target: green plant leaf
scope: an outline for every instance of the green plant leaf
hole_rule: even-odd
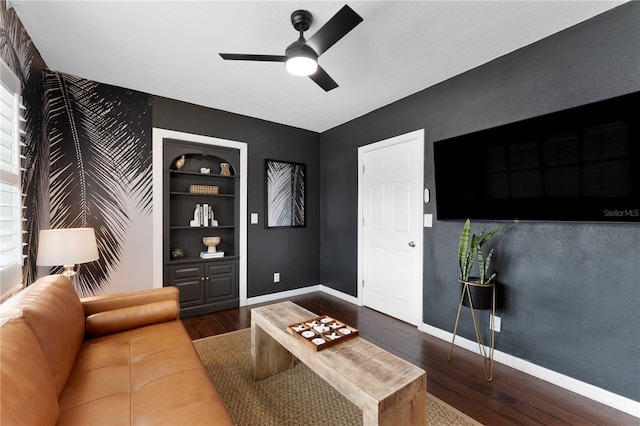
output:
[[[478,264],[479,274],[480,283],[482,284],[484,283],[485,273],[485,264],[481,248],[479,241],[481,239],[478,239],[476,248]]]
[[[495,234],[508,225],[504,224],[499,226],[488,233],[486,235],[484,229],[480,235],[480,239],[479,243],[481,247]]]
[[[460,272],[459,277],[460,280],[464,280],[468,279],[467,266],[469,262],[469,243],[470,225],[470,221],[471,220],[467,219],[463,227],[461,234],[458,252],[458,256],[459,268]]]
[[[492,282],[490,281],[497,275],[494,273],[487,279],[486,280],[487,274],[488,276],[492,255],[493,257],[494,249],[491,249],[484,262],[482,266],[483,271],[481,274],[481,284],[484,284]]]

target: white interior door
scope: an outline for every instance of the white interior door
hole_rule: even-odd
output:
[[[424,132],[420,130],[360,148],[359,157],[361,182],[359,186],[360,212],[359,252],[362,301],[364,305],[417,326],[422,322],[423,230],[423,200]]]

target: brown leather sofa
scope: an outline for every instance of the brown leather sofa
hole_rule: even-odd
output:
[[[69,280],[61,275],[51,275],[42,278],[0,306],[0,422],[3,426],[22,425],[232,425],[232,421],[210,380],[179,317],[178,290],[174,287],[94,297],[80,300]]]

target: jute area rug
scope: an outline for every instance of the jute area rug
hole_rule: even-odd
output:
[[[251,365],[250,328],[196,340],[193,343],[232,419],[237,426],[283,426],[292,425],[301,426],[306,425],[341,426],[362,425],[362,411],[354,405],[302,363],[297,363],[295,367],[260,381],[255,381],[252,376]],[[428,393],[427,414],[427,424],[432,425],[471,425],[476,426],[481,424]]]

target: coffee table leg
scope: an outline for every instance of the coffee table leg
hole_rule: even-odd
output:
[[[367,410],[363,408],[363,425],[394,426],[401,425],[405,426],[414,425],[422,426],[427,424],[426,413],[427,406],[426,381],[426,374],[388,398]]]
[[[251,341],[252,369],[254,379],[259,380],[293,367],[295,363],[295,357],[274,339],[257,325],[256,323],[252,322],[251,327]]]

